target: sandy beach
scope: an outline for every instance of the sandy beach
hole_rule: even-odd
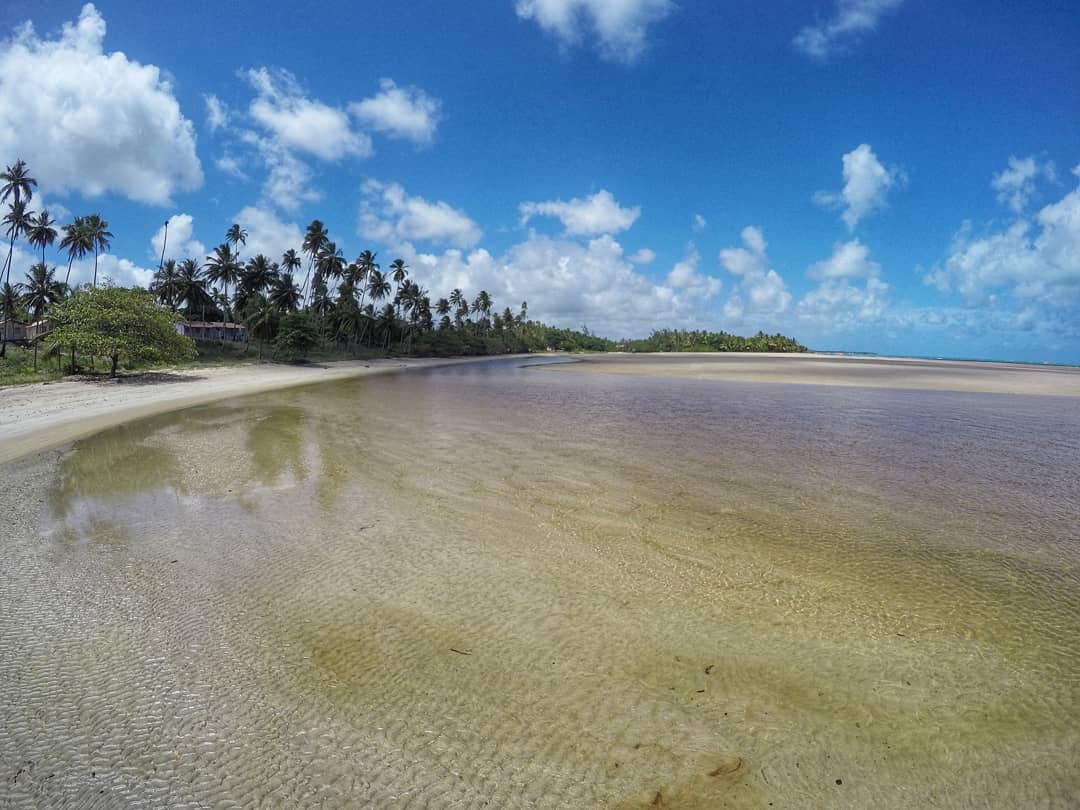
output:
[[[1006,363],[874,357],[857,357],[811,354],[741,354],[663,353],[592,355],[578,363],[554,365],[547,369],[562,372],[584,372],[692,379],[872,387],[879,388],[1067,396],[1080,397],[1080,368]]]
[[[0,463],[64,444],[133,419],[177,410],[229,398],[296,386],[410,369],[426,368],[478,360],[485,358],[403,358],[334,362],[304,366],[270,364],[179,369],[108,379],[74,379],[48,383],[0,388]]]

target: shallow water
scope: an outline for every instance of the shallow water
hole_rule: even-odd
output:
[[[0,475],[0,505],[7,516],[0,551],[0,806],[224,806],[589,807],[1068,807],[1080,796],[1080,400],[1067,398],[720,382],[549,372],[497,361],[330,384],[247,398],[142,421],[13,466]]]

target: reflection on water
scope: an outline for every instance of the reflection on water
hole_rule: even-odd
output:
[[[227,800],[283,806],[430,805],[668,807],[775,806],[1066,806],[1080,796],[1075,766],[1080,699],[1080,412],[1074,399],[688,381],[546,373],[495,362],[308,388],[245,399],[133,424],[79,443],[57,460],[22,465],[2,488],[16,529],[3,548],[9,577],[0,588],[0,682],[8,683],[0,721],[0,762],[25,768],[13,788],[16,804],[77,804],[105,792],[115,803],[195,806]]]

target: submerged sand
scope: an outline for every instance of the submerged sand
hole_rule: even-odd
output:
[[[549,366],[553,370],[693,379],[873,387],[880,388],[1069,396],[1080,397],[1080,367],[987,362],[798,354],[657,353],[592,355],[578,363]]]
[[[176,369],[115,378],[68,379],[56,382],[0,388],[0,464],[94,434],[101,430],[136,419],[230,398],[297,386],[410,369],[430,368],[464,362],[474,362],[485,358],[405,358],[334,362],[305,366],[266,364]]]

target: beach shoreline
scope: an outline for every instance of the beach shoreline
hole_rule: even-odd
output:
[[[236,397],[301,386],[412,369],[426,369],[493,359],[489,357],[460,358],[386,358],[301,365],[266,364],[175,369],[117,378],[75,379],[15,386],[0,390],[0,463],[9,462],[83,438],[105,429],[138,419]]]

